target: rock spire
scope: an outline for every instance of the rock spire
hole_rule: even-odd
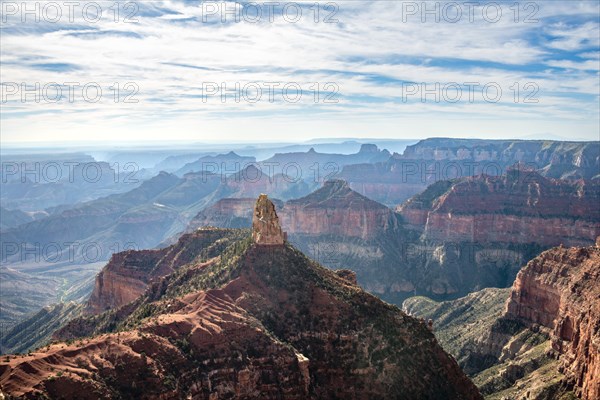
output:
[[[255,243],[261,245],[282,245],[286,239],[286,234],[282,231],[273,201],[269,200],[266,194],[261,194],[256,201],[252,223],[252,235]]]

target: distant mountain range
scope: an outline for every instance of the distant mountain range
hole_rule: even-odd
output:
[[[581,179],[592,180],[600,180],[600,142],[564,142],[542,141],[453,139],[435,138],[423,140],[416,144],[408,146],[403,154],[395,154],[388,161],[374,164],[350,165],[344,167],[338,177],[347,181],[353,189],[368,197],[390,206],[400,204],[435,182],[482,174],[493,175],[502,175],[511,167],[518,163],[536,171],[544,177],[573,180]]]
[[[426,294],[438,300],[452,299],[487,286],[509,286],[521,265],[543,250],[558,244],[588,245],[598,233],[598,142],[501,141],[450,139],[428,139],[408,147],[403,155],[389,153],[372,145],[354,143],[356,154],[327,154],[312,150],[277,155],[261,162],[241,163],[253,159],[232,152],[203,155],[192,162],[238,163],[240,170],[226,166],[226,171],[198,171],[179,176],[165,172],[131,186],[128,191],[73,204],[64,204],[33,213],[3,207],[0,255],[4,280],[1,321],[9,326],[46,305],[58,301],[80,299],[92,291],[93,276],[112,254],[127,248],[141,249],[170,246],[188,226],[249,227],[253,201],[261,192],[279,200],[281,220],[291,240],[299,249],[328,267],[353,269],[364,288],[397,305],[413,294]],[[486,177],[452,179],[456,171],[491,174]],[[518,178],[505,175],[516,162],[525,172]],[[88,192],[79,186],[79,198],[95,197],[104,189]],[[190,161],[189,154],[170,165],[173,169]],[[294,168],[310,174],[300,179],[292,176]],[[285,176],[275,168],[277,164],[290,166]],[[332,180],[321,188],[338,166],[341,170]],[[28,282],[47,282],[44,290]],[[335,180],[339,176],[346,177],[346,184]],[[555,181],[548,176],[557,176],[563,179]],[[45,201],[42,194],[35,201]],[[58,159],[71,159],[63,154]],[[69,243],[77,243],[76,251]]]

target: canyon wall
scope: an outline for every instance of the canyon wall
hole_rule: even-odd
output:
[[[392,210],[353,191],[346,182],[339,180],[331,180],[324,183],[322,187],[314,192],[304,197],[288,201],[284,203],[274,198],[273,202],[278,209],[277,213],[281,223],[282,229],[290,235],[337,235],[370,240],[380,233],[397,225],[397,221]],[[250,227],[253,216],[252,212],[255,200],[248,198],[227,198],[220,200],[199,213],[191,222],[186,231],[190,232],[202,226],[230,227],[235,228]]]
[[[345,165],[337,178],[346,180],[352,188],[361,194],[389,206],[400,204],[439,181],[457,179],[484,174],[498,176],[505,174],[507,170],[518,164],[524,165],[545,177],[569,180],[600,180],[600,144],[596,142],[575,142],[459,139],[441,138],[432,138],[423,140],[406,148],[403,154],[395,154],[387,161],[370,164]]]
[[[422,231],[424,239],[442,242],[513,243],[523,244],[535,242],[540,245],[549,247],[563,244],[573,246],[590,245],[600,233],[600,182],[586,181],[566,182],[543,177],[534,172],[511,169],[504,177],[483,176],[468,178],[454,182],[449,181],[436,183],[397,209],[410,227]]]
[[[469,374],[484,395],[493,398],[544,400],[574,398],[593,400],[600,398],[600,329],[600,238],[595,246],[579,247],[555,247],[540,254],[521,269],[511,288],[502,289],[488,288],[455,300],[439,302],[423,297],[413,297],[403,302],[403,309],[411,315],[433,321],[434,331],[442,346],[455,357],[465,372]]]
[[[521,321],[530,326],[541,325],[549,330],[553,348],[561,354],[562,369],[575,387],[575,392],[583,399],[600,399],[600,304],[600,237],[597,245],[583,248],[554,248],[545,252],[530,262],[519,272],[506,307],[505,317]]]
[[[381,232],[390,228],[395,222],[392,211],[388,208],[353,191],[344,180],[332,180],[324,183],[323,187],[307,196],[286,202],[281,212],[282,225],[289,234],[318,235],[326,234],[360,238],[366,240],[372,239]]]
[[[227,236],[227,231],[204,228],[184,235],[173,245],[162,249],[154,250],[131,250],[114,254],[108,263],[96,277],[94,289],[87,303],[85,311],[90,314],[97,314],[107,310],[120,307],[133,301],[143,294],[151,283],[171,273],[181,265],[192,262],[196,257],[206,255],[199,251]]]

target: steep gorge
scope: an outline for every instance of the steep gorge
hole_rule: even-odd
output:
[[[513,398],[542,399],[557,399],[570,394],[583,399],[597,399],[600,395],[599,366],[600,340],[600,237],[596,246],[564,248],[556,247],[544,252],[529,262],[519,273],[511,289],[486,289],[456,300],[438,303],[425,298],[415,297],[404,301],[404,310],[413,315],[434,320],[435,333],[444,348],[456,357],[459,363],[473,379],[487,399]]]

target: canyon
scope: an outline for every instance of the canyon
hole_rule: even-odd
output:
[[[356,192],[343,180],[328,180],[319,189],[304,197],[283,202],[277,200],[280,221],[291,242],[311,257],[332,268],[347,268],[356,272],[359,284],[367,290],[392,303],[399,304],[408,297],[418,294],[441,300],[457,298],[485,287],[507,287],[512,284],[521,266],[544,250],[557,245],[590,245],[600,233],[600,183],[596,181],[568,181],[546,178],[531,170],[509,169],[507,175],[499,177],[482,175],[476,177],[436,182],[427,189],[393,210]],[[252,216],[248,209],[252,200],[247,198],[225,198],[202,210],[191,222],[186,231],[191,232],[202,226],[233,227],[250,227]]]
[[[442,180],[397,208],[407,224],[420,232],[426,240],[445,242],[509,243],[520,244],[535,242],[544,246],[555,246],[561,244],[575,246],[593,243],[600,232],[600,183],[582,180],[574,182],[545,178],[533,170],[508,169],[505,176],[481,176],[463,179],[456,182]]]
[[[354,190],[372,199],[391,207],[402,203],[437,182],[476,176],[482,174],[496,176],[504,175],[509,168],[521,164],[545,177],[573,181],[581,179],[598,181],[600,177],[600,144],[596,142],[570,142],[521,140],[495,140],[432,138],[422,140],[415,144],[407,146],[402,154],[394,153],[388,160],[369,164],[364,163],[344,166],[337,178],[346,180]]]
[[[553,349],[561,355],[561,370],[568,378],[568,383],[573,386],[576,394],[583,399],[596,399],[600,397],[600,332],[598,328],[600,321],[600,286],[600,236],[595,246],[574,248],[559,247],[545,252],[530,262],[519,272],[506,307],[505,317],[521,321],[528,327],[539,326],[548,330]]]
[[[277,206],[292,242],[308,255],[333,268],[347,267],[356,271],[359,282],[371,292],[399,305],[408,295],[427,294],[437,299],[454,298],[487,286],[510,286],[519,266],[545,249],[556,244],[584,245],[597,234],[597,214],[578,213],[568,201],[589,211],[589,202],[595,201],[598,184],[598,144],[593,142],[513,141],[470,140],[437,138],[424,140],[405,148],[403,154],[391,154],[370,143],[352,143],[353,154],[321,153],[319,149],[340,150],[333,145],[296,146],[273,148],[247,148],[190,154],[190,150],[175,156],[163,149],[155,153],[135,152],[112,154],[111,163],[97,163],[103,178],[92,185],[75,182],[68,190],[77,196],[59,194],[66,182],[20,182],[18,174],[9,176],[7,184],[2,183],[2,230],[0,256],[3,260],[2,274],[10,288],[18,286],[27,300],[21,304],[13,289],[1,300],[0,323],[8,327],[55,301],[80,299],[90,293],[94,276],[115,251],[161,247],[174,243],[193,218],[195,226],[250,227],[252,201],[262,192],[282,201]],[[492,176],[504,173],[517,162],[532,168],[543,177],[564,179],[566,183],[545,185],[544,181],[534,179],[514,196],[524,201],[519,203],[510,198],[512,188],[493,187]],[[428,196],[454,179],[484,173],[491,177],[478,188],[464,183],[456,188],[467,190],[462,196],[456,190],[438,211],[403,203],[416,196]],[[40,160],[40,168],[58,161],[77,162],[81,168],[96,159],[83,153],[60,156],[28,155],[27,163]],[[331,178],[343,178],[349,190],[334,190],[337,200],[326,202],[310,196]],[[132,174],[122,171],[129,158],[149,167]],[[39,296],[34,286],[25,284],[32,276],[45,282],[44,296]],[[31,206],[30,198],[51,206]],[[347,212],[334,204],[338,200],[349,207]],[[567,212],[546,215],[544,210],[563,210]],[[569,196],[570,185],[582,194]],[[78,292],[78,296],[64,297],[62,292]],[[460,210],[461,201],[473,209]],[[182,176],[161,171],[163,167]],[[394,147],[393,141],[379,142]],[[74,252],[69,243],[79,244]],[[58,273],[67,281],[55,279]],[[149,161],[164,156],[154,164]]]
[[[228,398],[302,399],[335,398],[360,399],[401,397],[408,399],[481,399],[480,394],[451,357],[444,352],[426,325],[360,289],[348,270],[332,271],[309,259],[283,239],[273,203],[265,197],[260,199],[254,213],[260,217],[252,229],[254,236],[247,230],[207,228],[182,236],[181,243],[169,247],[163,258],[150,254],[135,258],[135,265],[124,267],[155,277],[144,293],[123,306],[114,305],[113,298],[93,295],[90,304],[104,297],[113,307],[103,312],[84,315],[74,319],[55,334],[56,342],[27,355],[4,357],[0,363],[0,382],[3,393],[10,396],[79,398],[116,397],[179,398],[183,395],[201,399]],[[277,242],[260,243],[264,237],[277,237]],[[125,260],[132,256],[125,254],[116,258]],[[273,222],[264,225],[260,219]]]
[[[522,268],[510,289],[486,289],[456,300],[438,303],[424,297],[415,297],[405,301],[403,309],[410,314],[423,318],[432,319],[436,336],[446,350],[455,356],[462,368],[471,376],[486,398],[492,399],[525,397],[529,399],[568,398],[569,393],[577,398],[593,400],[600,396],[599,366],[600,336],[598,329],[600,322],[600,286],[600,237],[596,245],[581,247],[556,247],[542,253]]]

